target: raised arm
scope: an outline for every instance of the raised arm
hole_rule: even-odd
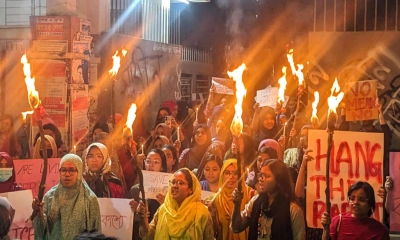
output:
[[[243,198],[243,193],[238,191],[238,189],[235,189],[232,194],[232,201],[235,203],[232,215],[231,226],[230,226],[233,232],[235,233],[239,233],[245,230],[249,225],[249,219],[251,215],[253,205],[254,201],[252,201],[253,199],[247,204],[246,204],[245,208],[241,213],[240,210],[241,202]]]

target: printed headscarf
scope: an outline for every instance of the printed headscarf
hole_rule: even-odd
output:
[[[114,173],[111,172],[111,159],[108,152],[107,147],[100,143],[96,142],[89,145],[87,149],[86,148],[84,152],[85,156],[85,170],[83,174],[84,178],[92,191],[96,194],[97,197],[108,198],[113,197],[110,189],[109,182],[113,182],[121,186],[120,180],[116,177]],[[90,150],[96,146],[101,152],[103,156],[103,164],[101,169],[97,172],[93,172],[89,170],[87,156]]]
[[[224,182],[224,172],[231,164],[237,169],[237,159],[229,159],[224,162],[220,173],[219,184],[220,192],[216,193],[217,195],[213,203],[217,210],[218,216],[218,220],[221,225],[220,233],[223,239],[247,240],[248,232],[248,228],[244,231],[238,234],[234,234],[229,227],[234,206],[234,204],[231,200],[233,189],[226,188]],[[240,182],[244,196],[243,197],[240,209],[240,211],[244,210],[246,204],[250,201],[251,197],[251,188],[246,186],[243,178],[240,178]],[[244,172],[241,173],[244,174]]]
[[[202,236],[206,225],[209,218],[209,214],[208,210],[202,202],[201,204],[201,186],[195,175],[187,168],[182,168],[189,172],[191,176],[193,184],[192,189],[193,193],[184,200],[180,207],[178,204],[172,197],[171,192],[171,185],[169,185],[167,194],[164,202],[159,209],[158,220],[156,228],[155,239],[181,239],[192,225],[194,224],[196,236]],[[172,175],[171,180],[175,177]],[[179,172],[181,169],[176,171]]]
[[[45,139],[48,140],[51,146],[53,154],[51,155],[53,156],[46,156],[49,158],[57,158],[58,152],[57,146],[55,141],[54,138],[49,135],[44,135]],[[42,151],[41,142],[41,137],[39,137],[36,142],[35,146],[34,147],[33,159],[38,159],[42,158],[40,154],[41,149]]]

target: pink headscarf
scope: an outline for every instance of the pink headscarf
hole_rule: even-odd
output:
[[[278,155],[278,157],[281,161],[283,158],[283,153],[281,148],[279,144],[276,140],[272,139],[265,139],[261,141],[258,148],[258,152],[262,147],[270,147],[276,150],[276,151]]]

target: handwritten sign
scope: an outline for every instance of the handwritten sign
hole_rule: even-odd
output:
[[[14,165],[16,176],[16,182],[21,185],[23,189],[31,189],[33,196],[37,196],[38,192],[38,189],[42,175],[43,169],[43,159],[26,159],[24,160],[14,160]],[[59,166],[60,158],[52,158],[48,160],[48,165],[46,182],[45,193],[51,188],[56,185],[59,181]]]
[[[32,240],[34,239],[34,230],[33,226],[32,221],[24,222],[29,218],[32,211],[32,203],[33,199],[31,190],[23,190],[25,191],[20,191],[4,193],[1,193],[0,196],[6,197],[15,211],[14,219],[9,231],[8,235],[11,239]]]
[[[400,152],[390,152],[390,167],[389,165],[390,172],[390,176],[392,179],[394,184],[393,185],[393,190],[388,193],[388,197],[387,202],[390,219],[390,231],[393,232],[400,232],[400,186],[395,183],[400,183]]]
[[[346,85],[346,94],[345,98],[346,108],[346,121],[369,120],[378,118],[378,108],[375,107],[375,103],[377,96],[376,89],[377,91],[377,80],[365,80],[367,81],[348,82]]]
[[[130,199],[125,199],[103,198],[98,198],[100,208],[102,227],[102,233],[107,236],[111,236],[116,237],[119,239],[132,239],[133,224],[133,220],[134,216],[130,208],[129,203]]]
[[[152,199],[156,199],[157,194],[161,193],[165,195],[166,195],[167,191],[168,191],[169,181],[171,178],[173,174],[169,173],[159,172],[147,171],[143,171],[144,187],[145,193],[147,198]]]
[[[222,94],[233,95],[234,93],[235,86],[235,82],[233,80],[229,79],[219,78],[213,77],[212,80],[212,86],[214,93]]]
[[[277,99],[278,95],[278,89],[279,88],[275,87],[268,86],[268,87],[262,90],[258,90],[255,98],[256,102],[260,104],[260,107],[268,106],[274,108],[276,108]]]
[[[369,183],[375,191],[376,207],[374,214],[375,218],[380,221],[382,214],[383,206],[381,198],[377,196],[377,192],[383,181],[383,150],[384,142],[382,133],[372,133],[339,131],[335,131],[333,138],[333,144],[331,153],[330,170],[330,177],[329,181],[332,207],[331,208],[331,217],[350,211],[350,207],[347,198],[347,191],[352,184],[358,181],[365,181]],[[325,212],[326,206],[325,190],[326,186],[326,175],[327,141],[328,135],[326,131],[322,130],[309,130],[308,135],[308,147],[314,151],[309,154],[315,159],[307,163],[306,216],[307,225],[312,228],[322,228],[320,221],[321,215]]]

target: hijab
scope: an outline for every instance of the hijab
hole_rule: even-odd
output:
[[[258,149],[259,150],[263,147],[270,147],[276,150],[278,157],[278,159],[282,160],[283,158],[283,153],[281,148],[279,144],[276,140],[272,139],[265,139],[260,142]]]
[[[15,180],[15,176],[16,176],[14,167],[13,160],[8,153],[4,152],[0,152],[0,159],[2,158],[6,159],[7,163],[7,166],[8,164],[9,168],[12,168],[12,174],[10,178],[6,181],[4,182],[0,182],[0,193],[9,192],[15,191],[15,185],[16,187]]]
[[[277,130],[276,115],[274,109],[270,107],[263,107],[260,112],[258,116],[258,125],[259,135],[262,131],[264,139],[275,139],[277,136],[278,128]],[[265,128],[263,124],[264,120],[265,119],[267,114],[270,114],[273,119],[275,123],[272,129],[269,129]]]
[[[161,123],[157,125],[155,129],[156,132],[158,128],[161,127],[163,128],[164,132],[163,136],[168,137],[166,138],[171,139],[172,135],[172,131],[170,127],[165,123]]]
[[[46,157],[51,158],[55,158],[59,157],[57,155],[58,151],[57,146],[54,139],[49,135],[44,135],[45,139],[48,140],[51,146],[52,151],[52,155],[50,157],[49,155]],[[33,159],[39,159],[43,158],[40,154],[41,149],[42,151],[41,142],[41,137],[39,137],[36,142],[36,143],[34,147]]]
[[[231,221],[232,211],[233,213],[234,204],[231,200],[233,189],[226,188],[224,184],[224,172],[231,164],[237,169],[237,159],[229,159],[224,162],[220,174],[219,183],[219,187],[221,190],[217,195],[214,201],[214,206],[216,207],[218,215],[218,219],[222,227],[220,230],[220,235],[222,232],[222,239],[247,240],[248,232],[248,228],[240,233],[235,234],[231,231],[229,226]],[[246,204],[250,201],[251,197],[251,189],[245,185],[243,178],[241,178],[240,182],[242,189],[244,195],[241,204],[240,211],[244,210]]]
[[[187,197],[182,203],[180,207],[172,197],[171,192],[171,185],[169,185],[167,194],[164,202],[159,209],[158,220],[154,239],[181,239],[186,233],[190,227],[194,224],[196,236],[202,236],[209,217],[209,211],[201,201],[201,186],[195,175],[187,168],[184,168],[177,171],[183,170],[189,172],[193,183],[192,188],[193,193]],[[174,174],[171,178],[171,181],[174,177]]]
[[[12,207],[8,200],[4,197],[0,197],[0,239],[9,239],[7,238],[6,238],[13,221],[15,211]]]
[[[76,234],[77,229],[89,229],[96,228],[100,230],[102,226],[92,226],[94,222],[100,223],[100,212],[94,211],[93,206],[89,204],[90,198],[94,198],[94,194],[86,183],[83,178],[82,165],[82,161],[80,157],[74,154],[66,154],[61,160],[59,164],[61,168],[65,162],[70,162],[74,164],[77,170],[77,180],[74,186],[70,188],[65,188],[60,182],[45,194],[48,195],[54,193],[53,197],[48,198],[51,202],[49,211],[47,214],[47,219],[49,232],[51,232],[55,224],[59,221],[61,221],[62,231],[62,239],[72,239]]]
[[[96,142],[91,144],[90,144],[85,152],[85,168],[83,176],[90,188],[96,195],[97,197],[108,198],[113,197],[110,189],[109,182],[112,182],[121,185],[120,180],[116,177],[114,173],[111,172],[111,159],[109,155],[108,151],[105,145],[100,143]],[[87,162],[87,156],[90,150],[96,146],[101,152],[103,156],[103,163],[102,167],[99,171],[95,172],[90,171]]]

